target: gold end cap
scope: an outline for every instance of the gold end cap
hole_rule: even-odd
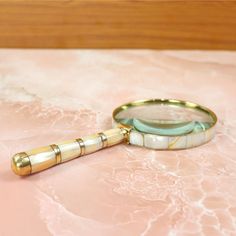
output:
[[[11,165],[13,172],[17,175],[23,176],[31,174],[31,165],[30,160],[27,154],[23,152],[22,153],[18,153],[13,156],[12,158]]]

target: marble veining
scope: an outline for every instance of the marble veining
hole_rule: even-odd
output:
[[[1,49],[0,54],[0,123],[1,127],[0,138],[0,185],[1,189],[0,200],[0,235],[42,235],[125,236],[199,236],[236,235],[236,106],[235,100],[236,82],[236,52],[124,50],[5,50]],[[215,111],[219,119],[214,139],[200,147],[175,151],[158,151],[132,145],[122,144],[73,160],[26,178],[21,178],[13,174],[10,168],[10,158],[14,153],[54,143],[59,143],[103,131],[111,128],[111,114],[113,109],[123,103],[144,98],[173,98],[192,101],[206,106]],[[139,134],[133,133],[132,138],[136,143],[143,142]],[[182,145],[187,140],[178,140],[175,145]],[[212,135],[210,131],[208,138]]]

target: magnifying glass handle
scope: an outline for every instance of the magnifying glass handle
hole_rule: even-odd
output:
[[[104,148],[115,145],[128,140],[128,134],[130,129],[122,127],[108,130],[103,132],[77,139],[63,142],[58,144],[54,144],[44,147],[38,148],[28,151],[22,152],[15,154],[12,158],[11,166],[15,174],[22,176],[29,175],[46,169],[61,163],[74,159],[83,155],[89,154]]]

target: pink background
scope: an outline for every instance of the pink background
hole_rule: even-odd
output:
[[[166,235],[170,236],[219,235],[236,235],[236,79],[236,52],[202,52],[131,50],[55,50],[0,50],[0,166],[0,235],[33,235],[132,236],[149,236]],[[216,137],[209,143],[197,148],[179,151],[155,151],[122,144],[75,160],[25,178],[14,175],[10,168],[10,158],[14,153],[41,146],[102,131],[111,127],[111,114],[113,109],[124,102],[147,98],[172,98],[188,100],[207,106],[216,112],[219,118]]]

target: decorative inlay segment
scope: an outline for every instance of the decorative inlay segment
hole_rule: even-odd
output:
[[[133,145],[142,146],[153,149],[184,149],[198,146],[202,144],[207,142],[213,138],[215,130],[215,128],[212,128],[206,131],[193,134],[191,133],[186,135],[178,136],[164,136],[151,134],[147,134],[134,130],[134,129],[130,131],[129,138],[129,143]]]

